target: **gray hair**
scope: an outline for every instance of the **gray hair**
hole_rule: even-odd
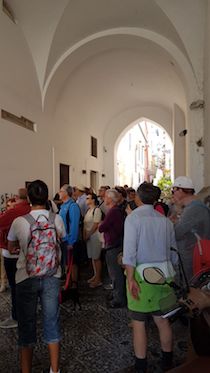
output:
[[[109,189],[106,191],[106,195],[111,198],[114,203],[118,203],[120,197],[118,192],[117,190],[113,188],[114,189]]]
[[[70,185],[66,184],[65,183],[62,187],[67,193],[69,197],[71,197],[73,193],[73,189]]]

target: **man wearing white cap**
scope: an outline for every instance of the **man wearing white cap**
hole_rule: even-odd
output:
[[[194,196],[195,190],[192,181],[189,177],[184,176],[180,176],[175,179],[172,189],[175,204],[183,207],[183,211],[179,220],[175,222],[175,232],[177,243],[181,257],[183,261],[184,266],[188,280],[192,279],[193,273],[193,249],[196,243],[196,239],[195,232],[203,239],[210,239],[210,213],[208,209],[203,202],[199,201],[195,195]]]

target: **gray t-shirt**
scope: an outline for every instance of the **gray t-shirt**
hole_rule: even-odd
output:
[[[198,200],[194,200],[188,205],[184,208],[181,216],[179,222],[175,224],[175,233],[177,244],[184,266],[188,280],[192,279],[193,273],[193,249],[197,241],[195,234],[196,233],[203,239],[210,239],[210,211],[205,204]]]

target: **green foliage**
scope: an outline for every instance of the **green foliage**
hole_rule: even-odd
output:
[[[166,201],[170,199],[171,195],[171,192],[172,182],[169,176],[163,176],[158,182],[158,186],[161,190],[162,191],[161,196],[162,199]]]

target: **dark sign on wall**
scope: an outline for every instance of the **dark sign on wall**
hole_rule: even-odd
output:
[[[15,195],[12,193],[6,193],[8,192],[0,194],[0,211],[3,211],[5,209],[6,205],[6,201],[9,199],[14,197]]]

